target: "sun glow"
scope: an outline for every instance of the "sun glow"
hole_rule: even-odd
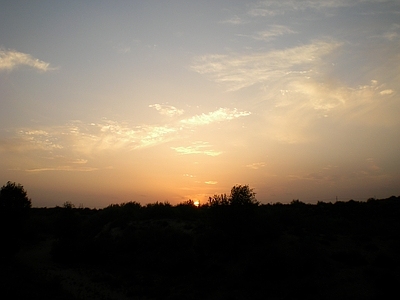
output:
[[[200,203],[197,199],[196,202],[195,200],[193,204],[197,207],[199,207]]]

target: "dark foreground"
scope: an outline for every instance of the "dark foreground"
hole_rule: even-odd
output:
[[[1,254],[1,299],[367,299],[389,299],[398,294],[400,283],[400,197],[392,197],[388,199],[363,202],[352,201],[309,205],[294,200],[289,206],[280,204],[236,207],[225,205],[212,207],[206,206],[198,208],[189,203],[173,206],[163,203],[150,204],[144,207],[136,203],[113,205],[101,210],[79,209],[67,205],[62,208],[32,208],[21,226],[3,224]]]

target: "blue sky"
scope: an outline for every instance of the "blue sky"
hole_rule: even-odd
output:
[[[5,183],[9,180],[24,184],[35,206],[55,206],[67,201],[91,207],[102,207],[112,203],[131,201],[146,203],[158,201],[181,202],[190,198],[204,202],[215,193],[228,193],[234,184],[249,184],[261,202],[289,202],[295,198],[307,202],[343,200],[398,195],[400,178],[399,100],[400,64],[400,2],[392,0],[308,1],[278,1],[66,1],[1,1],[0,28],[0,180]]]

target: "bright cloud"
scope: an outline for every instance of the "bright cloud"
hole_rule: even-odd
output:
[[[19,152],[25,152],[36,153],[40,157],[49,161],[58,162],[58,165],[32,168],[30,171],[58,170],[65,171],[93,171],[95,167],[83,166],[97,154],[119,151],[130,151],[150,147],[181,138],[183,134],[189,137],[194,127],[209,125],[216,122],[226,121],[249,115],[249,112],[240,111],[236,109],[220,108],[218,110],[162,125],[156,125],[146,124],[133,126],[125,122],[119,122],[105,119],[101,122],[86,123],[79,121],[73,121],[68,124],[52,127],[41,128],[21,129],[17,131],[16,135],[9,138],[3,138],[0,142],[0,151]],[[197,142],[187,147],[178,147],[172,148],[177,152],[183,154],[202,154],[210,156],[218,156],[223,152],[214,150],[207,142]],[[173,107],[167,107],[166,110],[175,113],[181,111]],[[161,106],[161,110],[166,108]]]
[[[132,150],[152,146],[166,141],[172,138],[173,134],[177,132],[179,128],[168,126],[161,126],[143,125],[131,127],[126,123],[106,120],[102,123],[87,125],[79,122],[74,125],[70,131],[70,135],[79,143],[75,142],[76,148],[83,152],[97,152],[107,150],[114,150],[121,149]]]
[[[177,109],[176,107],[168,105],[162,104],[152,104],[154,105],[149,105],[149,107],[154,108],[158,111],[161,113],[159,114],[165,115],[171,117],[182,115],[184,112],[184,110],[182,109]]]
[[[385,109],[378,100],[382,96],[395,94],[394,90],[385,88],[390,83],[382,83],[375,79],[364,85],[352,87],[345,84],[337,77],[332,76],[336,70],[332,61],[341,49],[342,44],[334,41],[319,40],[306,45],[261,53],[246,54],[210,55],[199,57],[192,66],[195,71],[206,76],[217,83],[223,83],[229,91],[237,91],[255,85],[259,90],[257,104],[264,103],[265,113],[265,129],[262,134],[269,138],[284,143],[295,144],[308,142],[316,138],[317,133],[316,126],[320,126],[322,118],[329,118],[334,122],[354,122],[365,125],[384,126],[384,124],[396,124],[396,117],[392,110]],[[393,99],[386,104],[396,108]],[[385,115],[385,123],[377,115]],[[257,112],[262,113],[262,109]]]
[[[103,122],[86,124],[80,121],[74,121],[67,125],[41,129],[25,129],[19,130],[17,136],[13,141],[14,143],[19,140],[24,142],[25,148],[20,149],[30,150],[34,149],[48,151],[65,150],[73,150],[77,153],[92,153],[106,150],[121,149],[132,150],[156,145],[178,137],[178,133],[185,130],[190,130],[195,126],[208,125],[212,123],[225,121],[249,115],[249,112],[239,111],[236,109],[221,108],[217,110],[209,113],[194,116],[187,119],[183,119],[176,123],[161,125],[143,125],[131,126],[125,122],[118,122],[110,120],[104,120]],[[6,149],[7,142],[3,141],[0,147]]]
[[[28,54],[20,52],[13,50],[5,50],[0,48],[0,71],[10,71],[17,67],[22,66],[28,66],[37,70],[43,72],[49,71],[54,69],[50,67],[50,64],[35,58]]]
[[[208,142],[201,142],[201,141],[193,143],[193,145],[186,147],[180,146],[182,147],[172,147],[170,148],[181,154],[201,154],[211,156],[218,156],[223,153],[222,152],[213,150],[211,145],[208,144]]]
[[[197,115],[187,119],[184,119],[180,121],[182,124],[189,125],[207,125],[215,122],[219,122],[223,121],[230,120],[241,117],[250,115],[252,113],[245,111],[238,111],[237,109],[219,108],[218,110],[205,114]]]
[[[219,182],[215,181],[206,181],[205,184],[211,185],[215,185]]]
[[[395,92],[391,89],[387,89],[382,91],[381,90],[380,95],[390,95],[394,93]]]
[[[340,124],[355,124],[379,127],[384,126],[389,126],[398,123],[396,115],[393,111],[386,108],[379,99],[386,95],[390,95],[395,92],[388,90],[382,90],[383,85],[379,84],[376,80],[372,80],[369,84],[352,88],[344,85],[323,83],[314,80],[299,77],[285,83],[286,90],[278,94],[266,93],[266,99],[274,98],[275,108],[265,113],[265,116],[267,124],[265,132],[267,136],[283,143],[295,144],[308,142],[316,138],[315,134],[319,135],[317,128],[323,124],[335,123]],[[393,99],[386,104],[396,106],[396,100]],[[327,118],[327,122],[321,121]]]

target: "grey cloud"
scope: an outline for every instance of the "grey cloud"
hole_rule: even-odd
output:
[[[246,21],[239,17],[240,16],[235,15],[235,16],[229,19],[222,21],[219,22],[222,24],[229,24],[238,25],[242,24],[247,23]]]
[[[258,32],[254,35],[252,37],[257,40],[269,41],[270,40],[276,37],[281,36],[287,34],[292,34],[297,33],[288,27],[281,25],[272,25],[274,26],[270,26],[267,30]]]
[[[259,2],[249,9],[248,14],[255,17],[260,17],[281,15],[289,11],[304,11],[308,9],[316,10],[321,11],[325,9],[340,8],[351,7],[361,4],[366,3],[372,3],[376,2],[381,3],[388,2],[388,0],[351,0],[353,1],[345,0],[271,0],[266,1],[261,1]]]

